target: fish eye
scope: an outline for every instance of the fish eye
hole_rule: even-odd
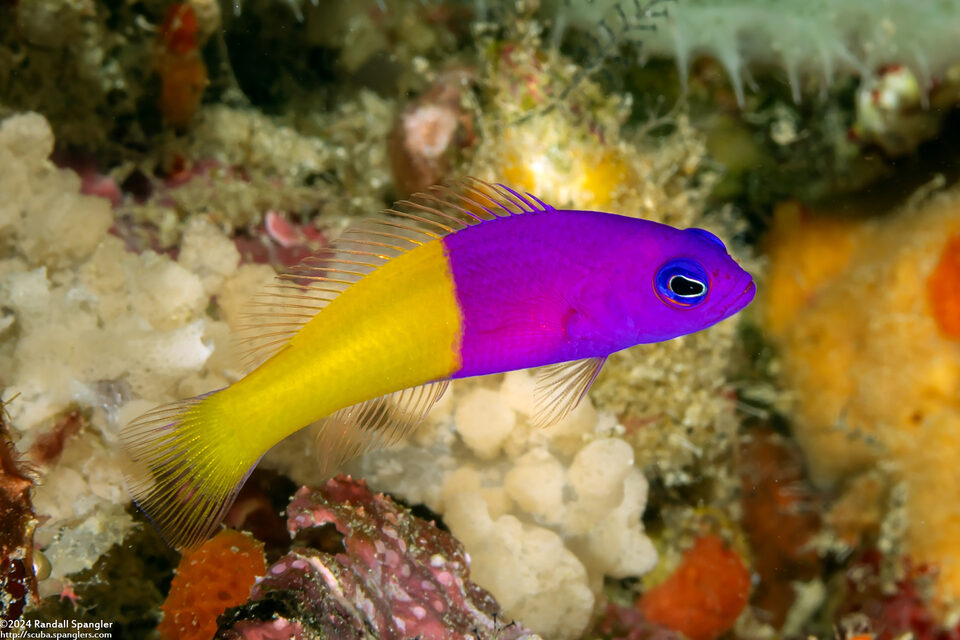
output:
[[[679,258],[668,261],[657,270],[654,280],[655,288],[658,295],[663,301],[676,306],[689,307],[697,305],[706,298],[708,291],[708,279],[706,273],[702,267],[694,261],[683,258]]]
[[[678,274],[671,277],[668,283],[668,287],[672,293],[682,298],[693,298],[702,296],[706,288],[702,282],[687,277],[683,275]]]

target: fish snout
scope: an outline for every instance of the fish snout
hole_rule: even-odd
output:
[[[755,296],[757,290],[756,285],[751,275],[744,271],[743,273],[732,288],[730,296],[730,313],[734,313],[747,306],[751,303]]]

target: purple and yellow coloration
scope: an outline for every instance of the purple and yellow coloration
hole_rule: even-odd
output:
[[[752,300],[756,287],[715,236],[699,229],[680,230],[658,223],[601,212],[556,210],[530,195],[471,179],[454,189],[442,187],[400,203],[368,228],[348,230],[337,244],[284,276],[253,304],[264,309],[249,335],[253,371],[228,388],[150,411],[124,429],[125,471],[132,495],[172,544],[186,548],[200,542],[216,527],[249,472],[268,449],[293,432],[319,420],[318,443],[323,471],[331,472],[344,461],[371,448],[395,442],[421,421],[452,379],[547,365],[538,379],[536,424],[547,427],[573,409],[589,388],[609,354],[637,344],[660,341],[701,330],[739,311]]]

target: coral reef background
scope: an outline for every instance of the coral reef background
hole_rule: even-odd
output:
[[[0,613],[11,624],[110,621],[116,637],[599,638],[951,638],[960,633],[958,394],[960,390],[960,222],[957,193],[960,80],[960,3],[852,0],[509,1],[277,0],[99,2],[92,0],[0,0]],[[244,374],[235,339],[251,296],[274,277],[398,198],[463,175],[510,184],[559,207],[609,211],[716,232],[759,281],[760,299],[749,312],[701,333],[616,354],[579,408],[549,430],[532,427],[534,375],[526,371],[457,382],[407,441],[354,461],[335,479],[316,476],[314,432],[307,428],[271,450],[247,483],[217,537],[180,561],[131,504],[120,473],[116,434],[130,419],[159,404],[221,388]]]

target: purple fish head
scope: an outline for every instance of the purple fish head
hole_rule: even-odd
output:
[[[711,233],[701,229],[679,229],[645,221],[637,221],[636,230],[620,237],[610,256],[618,265],[614,276],[605,282],[605,321],[606,326],[616,325],[618,346],[662,341],[699,331],[735,314],[751,302],[757,292],[752,277],[729,255],[722,241]]]

